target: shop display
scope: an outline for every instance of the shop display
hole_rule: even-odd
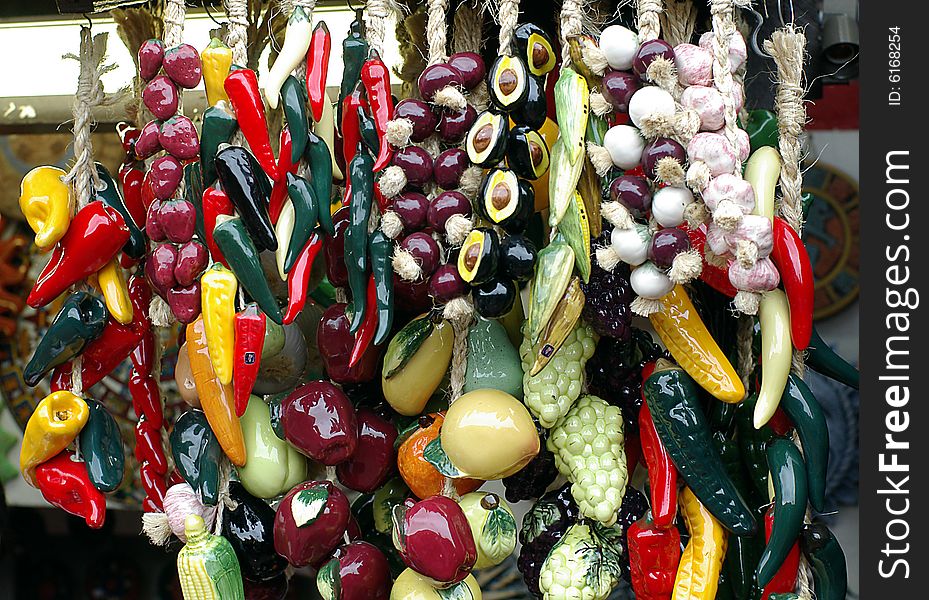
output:
[[[50,502],[100,528],[107,498],[135,468],[144,490],[144,531],[154,543],[182,542],[176,564],[185,600],[251,598],[285,589],[294,568],[309,567],[322,598],[481,599],[480,572],[501,567],[512,554],[530,595],[548,600],[605,599],[625,579],[638,599],[766,598],[793,592],[823,598],[844,598],[844,558],[835,536],[812,516],[825,508],[829,444],[823,411],[803,378],[804,365],[857,388],[857,372],[829,349],[813,327],[814,273],[801,237],[802,210],[789,129],[774,123],[804,114],[801,106],[771,114],[743,111],[746,46],[734,23],[736,2],[713,1],[710,31],[661,27],[662,1],[637,2],[634,29],[613,20],[596,33],[584,25],[585,0],[560,3],[556,29],[521,21],[518,0],[483,5],[426,0],[424,68],[404,84],[382,58],[388,7],[371,0],[336,41],[310,0],[281,1],[282,39],[264,76],[249,66],[243,0],[228,0],[226,41],[214,39],[201,51],[183,42],[184,2],[169,0],[163,36],[138,47],[139,122],[119,127],[126,156],[115,181],[92,157],[82,119],[75,119],[76,161],[70,172],[39,165],[22,181],[20,209],[49,260],[28,296],[29,307],[59,307],[22,373],[30,387],[49,379],[50,392],[28,419],[20,462],[22,476]],[[135,422],[135,463],[127,462],[111,408],[91,388],[128,357]],[[175,420],[165,413],[160,376],[164,330],[180,336],[172,377],[185,404]],[[209,106],[194,120],[184,114],[183,91],[202,88]],[[325,88],[333,52],[342,52],[338,92]],[[497,41],[485,41],[484,16],[499,23]],[[99,67],[85,62],[81,74],[99,86]],[[95,42],[85,27],[81,50],[91,56]],[[515,502],[530,502],[520,524]],[[77,114],[93,109],[79,96]]]

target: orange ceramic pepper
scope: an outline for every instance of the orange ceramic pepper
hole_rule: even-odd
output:
[[[35,470],[37,466],[50,459],[61,452],[77,437],[89,418],[89,408],[82,399],[69,391],[62,390],[49,394],[37,406],[26,425],[20,456],[20,469],[26,482],[35,487]]]
[[[213,369],[207,344],[206,330],[202,316],[186,327],[186,340],[188,355],[192,374],[203,410],[212,429],[225,453],[235,466],[243,466],[246,461],[245,443],[238,417],[235,412],[233,388],[230,384],[222,385]]]

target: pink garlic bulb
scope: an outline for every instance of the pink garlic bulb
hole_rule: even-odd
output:
[[[733,262],[729,267],[729,281],[738,290],[754,292],[763,292],[775,289],[780,281],[779,273],[770,258],[762,258],[747,268],[737,261]]]
[[[674,58],[679,80],[684,86],[708,86],[712,85],[713,76],[712,72],[713,56],[709,50],[687,43],[682,43],[674,47]]]
[[[680,100],[683,107],[693,109],[698,115],[701,122],[700,131],[717,131],[725,125],[725,106],[722,94],[714,88],[693,85],[683,90]]]
[[[725,234],[725,239],[729,250],[738,257],[740,253],[740,246],[747,242],[754,244],[757,248],[757,260],[769,256],[773,248],[773,230],[771,221],[763,216],[750,214],[743,217],[734,231]]]
[[[698,161],[704,162],[709,170],[710,176],[716,176],[725,173],[731,173],[735,171],[737,160],[736,152],[725,136],[718,133],[701,132],[695,135],[688,144],[687,153],[691,163]]]
[[[755,208],[755,198],[754,191],[750,183],[739,177],[730,173],[724,173],[712,179],[702,193],[705,204],[709,210],[714,211],[721,201],[727,200],[737,205],[741,210],[743,214],[750,214]]]
[[[747,49],[744,38],[736,30],[730,39],[729,50],[730,71],[735,72],[747,60]],[[714,51],[713,47],[715,35],[711,30],[701,35],[699,42],[699,46],[712,54]]]
[[[163,503],[164,512],[172,532],[182,541],[186,543],[185,528],[185,518],[194,513],[202,518],[210,530],[215,519],[217,507],[213,506],[207,506],[202,503],[197,493],[186,483],[180,483],[172,486],[166,492]]]

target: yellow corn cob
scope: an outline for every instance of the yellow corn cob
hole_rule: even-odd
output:
[[[652,314],[650,320],[661,341],[671,353],[674,359],[697,383],[719,400],[730,403],[737,403],[742,401],[745,395],[745,390],[743,384],[729,361],[710,334],[682,285],[678,285],[663,298],[664,309],[660,312]]]
[[[133,310],[124,274],[118,263],[118,259],[114,258],[97,272],[97,281],[104,298],[108,310],[115,320],[124,325],[130,323],[133,318]]]
[[[236,275],[218,263],[201,276],[202,311],[210,359],[216,376],[222,385],[228,385],[232,382],[233,368],[234,340],[235,298],[237,287]]]
[[[698,500],[689,487],[684,487],[679,497],[681,512],[691,537],[681,557],[675,581],[672,600],[714,600],[717,594],[718,582],[727,547],[727,532],[722,526]]]

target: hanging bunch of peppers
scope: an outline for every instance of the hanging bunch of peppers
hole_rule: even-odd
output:
[[[858,373],[830,351],[812,327],[812,275],[782,165],[793,160],[761,112],[737,126],[745,45],[732,23],[734,5],[713,1],[713,31],[685,39],[661,39],[661,1],[638,2],[635,29],[614,22],[593,36],[584,2],[568,0],[561,6],[559,34],[521,20],[517,0],[499,2],[500,44],[491,64],[476,46],[448,55],[445,1],[427,2],[428,65],[416,82],[419,98],[395,99],[383,39],[389,5],[373,0],[355,16],[342,43],[338,98],[327,93],[333,39],[310,0],[283,1],[284,42],[263,78],[244,64],[244,1],[229,0],[229,45],[215,38],[201,53],[184,44],[147,40],[138,51],[143,104],[154,118],[138,130],[119,128],[128,155],[116,183],[97,165],[94,200],[72,214],[73,192],[53,167],[38,167],[23,179],[21,207],[49,261],[27,302],[42,307],[71,290],[23,373],[32,386],[50,374],[52,391],[29,421],[21,461],[22,475],[52,502],[100,527],[106,493],[118,488],[124,469],[118,430],[104,407],[84,393],[129,356],[133,364],[130,386],[137,419],[135,452],[145,493],[145,530],[156,544],[181,539],[178,571],[185,600],[234,599],[287,591],[288,568],[313,567],[320,596],[413,599],[482,596],[473,571],[502,564],[521,542],[517,565],[535,598],[606,598],[624,578],[639,599],[766,598],[797,592],[809,568],[817,598],[844,598],[844,558],[835,537],[806,511],[825,511],[828,434],[822,409],[804,381],[794,351],[808,350],[807,365],[853,386]],[[174,376],[187,407],[172,425],[162,415],[155,328],[168,322],[161,299],[180,324],[182,340]],[[208,99],[199,129],[179,112],[181,90],[201,85]],[[480,29],[483,6],[458,6],[454,26]],[[507,500],[533,502],[520,528]],[[633,323],[633,314],[648,317],[661,345]],[[277,145],[272,143],[271,110],[284,115]],[[727,311],[730,298],[743,313],[750,315],[738,325]],[[638,466],[647,471],[647,490],[633,487]],[[501,479],[506,500],[488,484]],[[480,30],[454,33],[480,41]]]

